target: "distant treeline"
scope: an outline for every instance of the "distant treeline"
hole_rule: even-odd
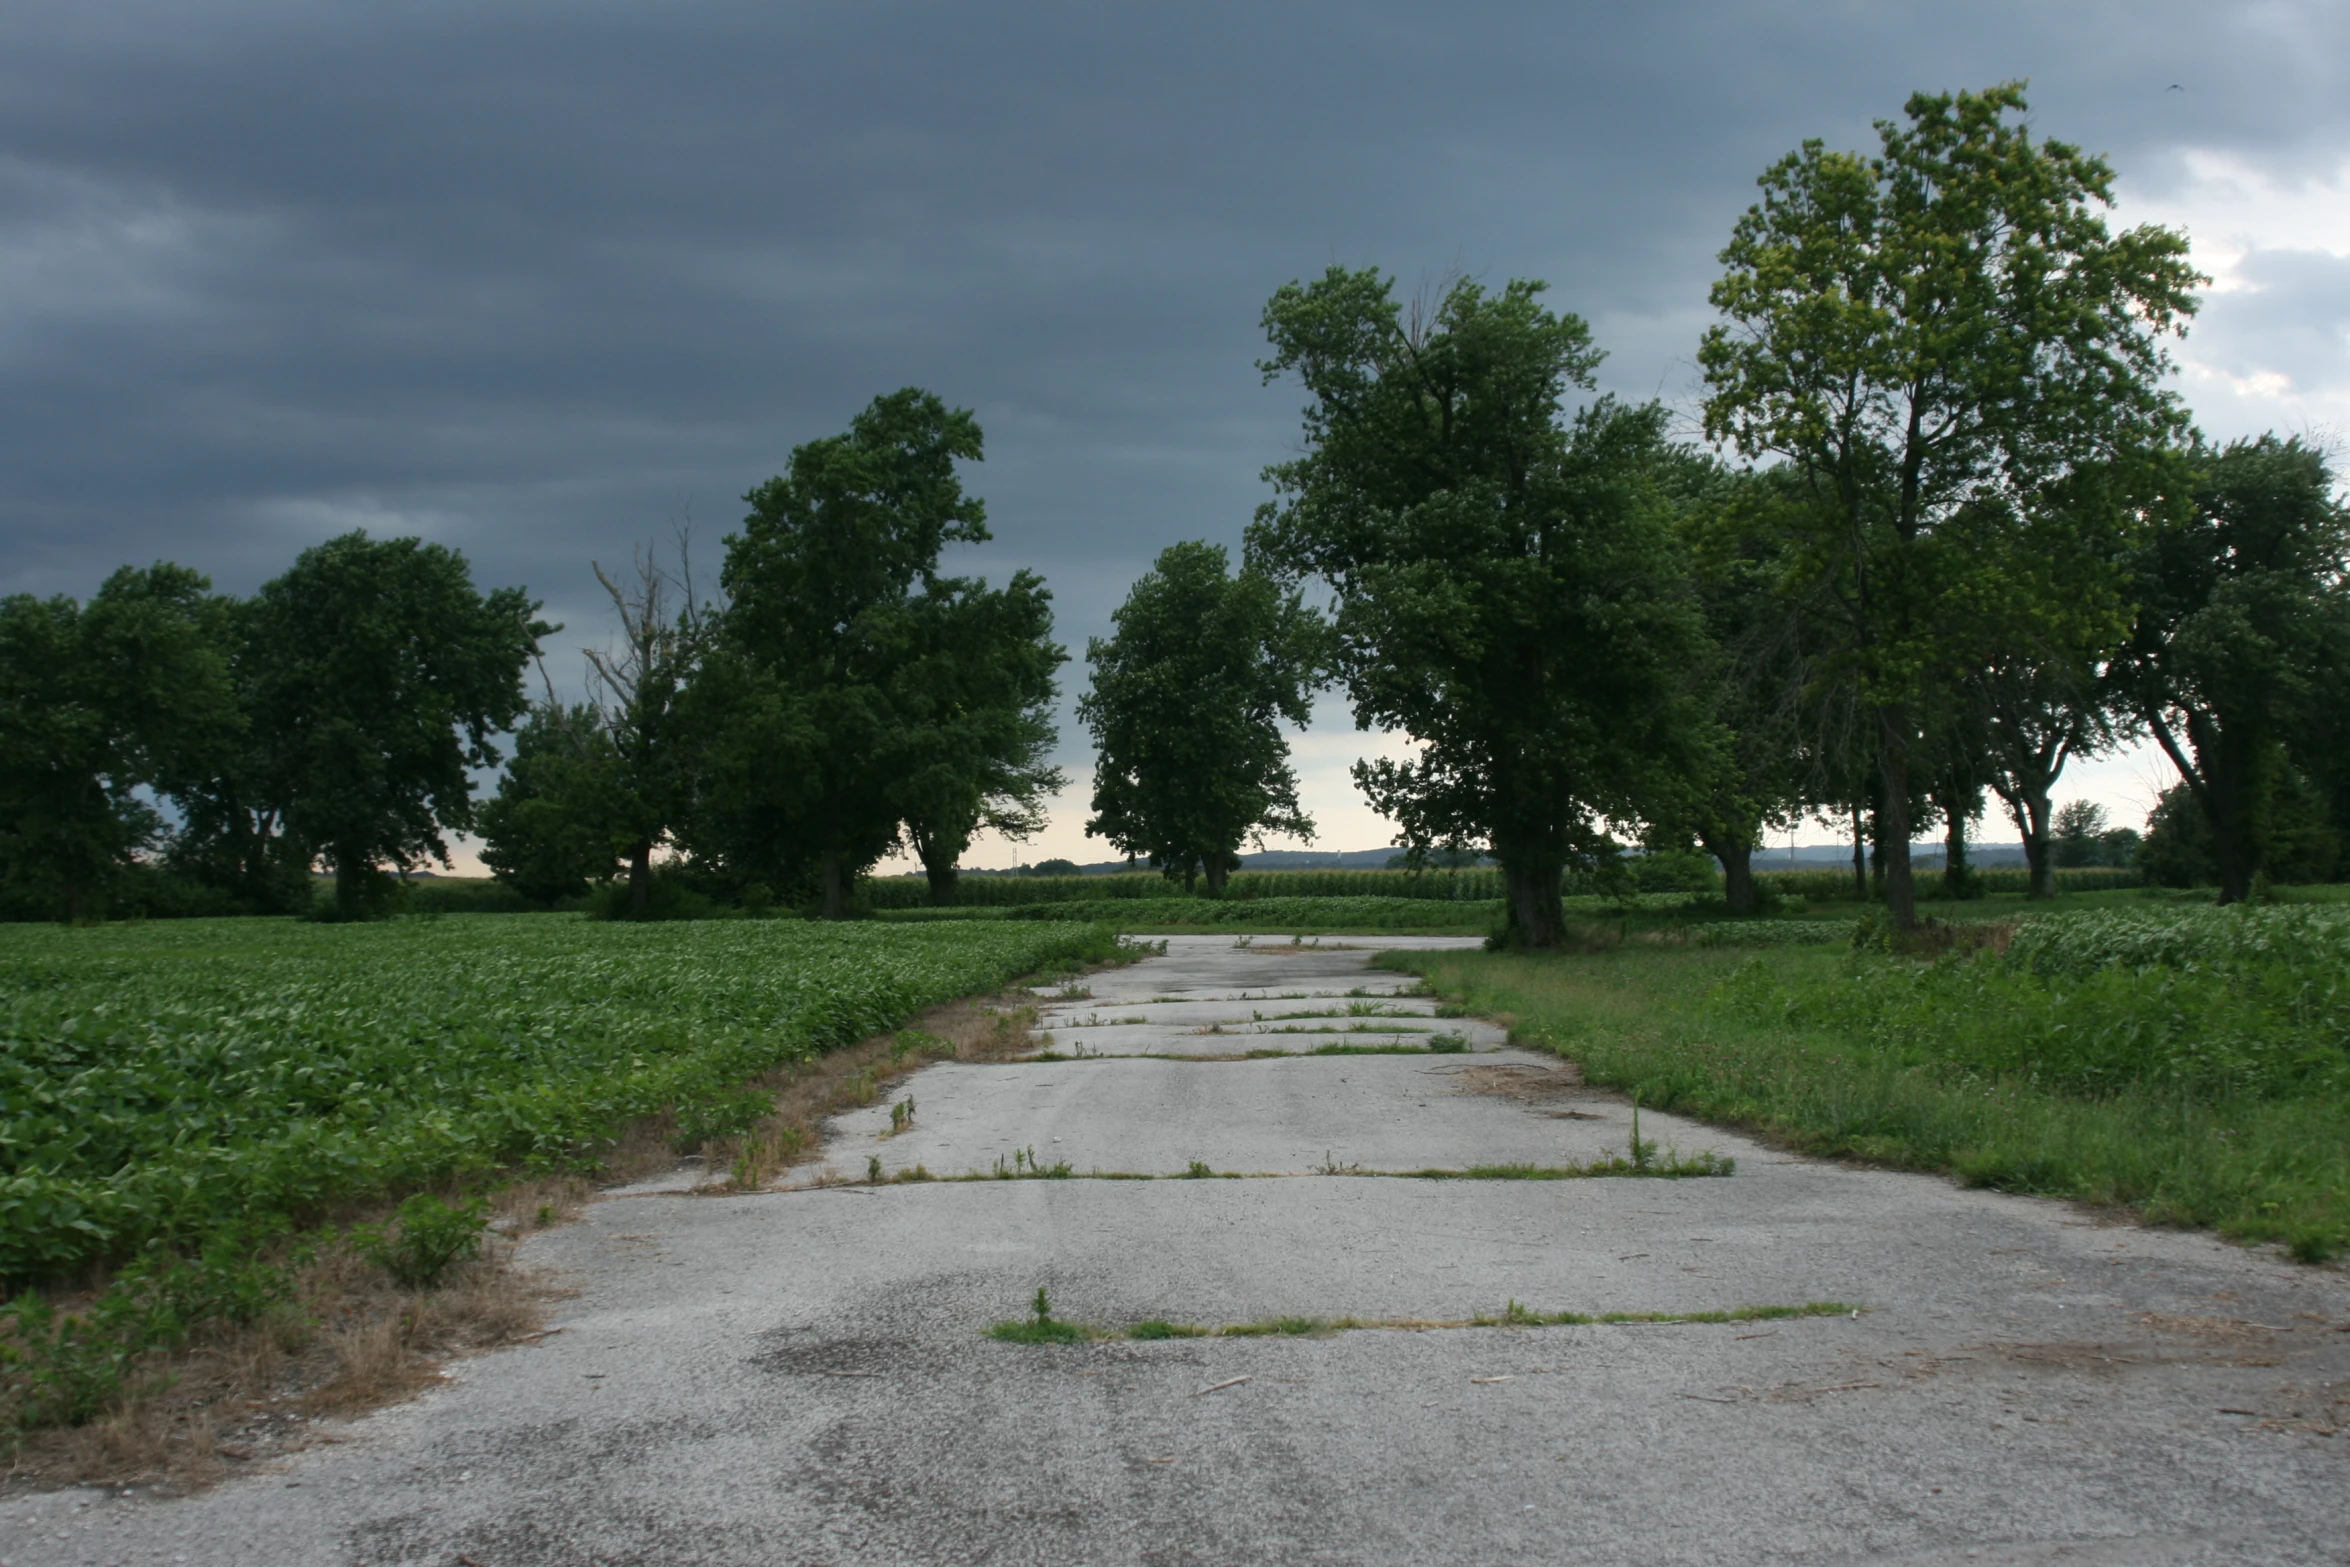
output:
[[[1381,898],[1498,905],[1505,888],[1499,870],[1380,871],[1236,872],[1220,894],[1225,901],[1248,902],[1280,898]],[[1170,895],[1166,878],[1153,872],[1054,878],[962,878],[948,906],[972,908],[1122,900],[1163,901]],[[1722,877],[1709,859],[1694,855],[1641,857],[1628,861],[1623,875],[1610,881],[1585,873],[1562,880],[1562,897],[1603,896],[1612,889],[1632,894],[1676,892],[1720,893]],[[1810,868],[1756,871],[1755,878],[1769,897],[1808,902],[1874,898],[1879,892],[1865,871],[1858,881],[1849,871]],[[927,883],[920,877],[877,877],[860,884],[860,901],[874,910],[901,910],[932,905]],[[2126,868],[2065,867],[2053,873],[2059,890],[2080,892],[2112,890],[2147,885],[2143,872]],[[2031,889],[2031,871],[2020,868],[1975,868],[1974,892],[2021,894]]]

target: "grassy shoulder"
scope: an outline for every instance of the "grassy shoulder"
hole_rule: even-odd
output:
[[[1830,946],[1783,947],[1765,961],[1732,949],[1629,944],[1605,951],[1552,955],[1404,952],[1385,957],[1476,1012],[1509,1017],[1519,1040],[1575,1060],[1592,1083],[1637,1093],[1642,1103],[1748,1129],[1810,1153],[1951,1174],[1970,1184],[2121,1207],[2150,1222],[2208,1227],[2241,1240],[2282,1242],[2302,1261],[2322,1261],[2350,1249],[2350,1093],[2345,1092],[2335,974],[2309,976],[2325,997],[2225,983],[2227,977],[2159,969],[2040,977],[1979,960],[1867,960]]]

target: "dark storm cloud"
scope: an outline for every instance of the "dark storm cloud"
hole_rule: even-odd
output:
[[[971,564],[1046,570],[1078,644],[1157,549],[1179,537],[1235,538],[1295,427],[1295,391],[1258,386],[1256,314],[1273,286],[1336,261],[1381,264],[1416,285],[1449,273],[1545,276],[1615,351],[1608,383],[1632,396],[1681,395],[1714,254],[1763,165],[1809,134],[1854,146],[1911,91],[2029,76],[2041,129],[2112,154],[2127,176],[2158,190],[2183,146],[2323,162],[2345,146],[2339,7],[1951,5],[1473,6],[484,5],[363,7],[180,4],[15,8],[0,46],[0,589],[84,592],[115,563],[170,556],[248,590],[308,543],[349,527],[424,532],[467,549],[487,582],[528,582],[582,637],[596,624],[586,560],[619,558],[691,499],[710,559],[742,492],[882,390],[917,382],[980,412],[991,455],[974,477],[999,535]]]

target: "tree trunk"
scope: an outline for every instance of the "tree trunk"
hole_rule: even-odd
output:
[[[1211,898],[1222,898],[1231,869],[1237,862],[1237,857],[1220,851],[1212,851],[1203,857],[1203,869],[1207,885],[1207,895]]]
[[[1729,912],[1735,915],[1751,915],[1758,911],[1758,899],[1752,866],[1753,845],[1749,841],[1724,835],[1700,833],[1700,843],[1723,867],[1725,899]]]
[[[2256,788],[2250,747],[2233,743],[2224,732],[2214,748],[2220,754],[2214,758],[2198,736],[2197,755],[2206,784],[2206,814],[2213,833],[2213,848],[2219,882],[2219,903],[2228,905],[2248,898],[2259,864],[2252,805]]]
[[[1886,908],[1896,928],[1907,931],[1916,925],[1915,893],[1910,859],[1909,758],[1904,722],[1888,710],[1878,714],[1880,768],[1882,783],[1879,823],[1880,851],[1884,857]]]
[[[79,873],[69,870],[65,882],[66,922],[71,926],[79,926],[83,920],[84,894]]]
[[[2056,894],[2050,838],[2050,800],[2046,789],[2023,794],[2022,836],[2030,872],[2028,898],[2042,900],[2054,898]]]
[[[949,906],[955,902],[959,876],[956,858],[939,859],[924,857],[923,864],[928,887],[927,896],[931,906]]]
[[[842,852],[835,848],[827,848],[820,854],[820,880],[821,894],[820,917],[827,920],[840,920],[845,914],[844,870]]]
[[[1563,934],[1563,912],[1560,889],[1562,867],[1556,864],[1504,863],[1503,877],[1507,899],[1509,929],[1518,943],[1528,948],[1555,948]]]
[[[1855,900],[1866,903],[1871,898],[1866,861],[1862,811],[1856,806],[1851,809],[1852,833],[1852,871]]]
[[[2150,729],[2180,774],[2210,825],[2219,884],[2219,902],[2226,905],[2246,898],[2259,865],[2252,818],[2254,748],[2222,729],[2215,735],[2210,724],[2188,716],[2188,740],[2194,751],[2193,762],[2184,754],[2161,712],[2150,708],[2142,711]]]
[[[1946,824],[1944,882],[1946,895],[1953,901],[1963,900],[1968,894],[1968,871],[1965,800],[1955,799],[1945,803]]]
[[[2052,858],[2049,844],[2044,836],[2026,831],[2024,835],[2024,846],[2029,874],[2027,896],[2032,899],[2046,899],[2054,896]]]
[[[345,849],[339,849],[335,856],[335,905],[338,918],[354,920],[366,917],[365,902],[365,878],[370,867],[364,866],[363,858]]]
[[[652,844],[650,839],[643,839],[632,846],[630,853],[629,896],[630,919],[642,921],[648,918],[652,877],[650,858]]]

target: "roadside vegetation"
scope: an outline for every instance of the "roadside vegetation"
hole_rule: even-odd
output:
[[[2016,923],[1982,921],[1927,933],[1938,955],[1907,955],[1887,924],[1855,924],[1845,943],[1788,946],[1763,959],[1726,949],[1622,941],[1577,954],[1401,953],[1387,959],[1470,1009],[1510,1019],[1515,1038],[1574,1060],[1590,1082],[1631,1092],[1643,1103],[1754,1131],[1810,1153],[1948,1173],[1975,1185],[2122,1207],[2148,1222],[2209,1227],[2239,1240],[2280,1242],[2302,1261],[2320,1262],[2350,1250],[2350,913],[2339,905],[2220,909],[2146,902]]]
[[[209,1328],[281,1312],[321,1248],[347,1250],[399,1284],[424,1288],[474,1255],[498,1190],[596,1171],[632,1129],[658,1122],[672,1151],[711,1150],[754,1164],[790,1156],[749,1136],[774,1121],[780,1084],[771,1076],[893,1028],[921,1009],[1041,971],[1063,971],[1114,956],[1112,936],[1095,926],[1025,923],[909,930],[767,921],[635,929],[527,915],[354,927],[275,921],[189,921],[80,930],[20,925],[0,933],[0,1101],[9,1135],[0,1149],[0,1274],[13,1296],[0,1313],[0,1388],[10,1429],[82,1421],[107,1409],[150,1356]],[[862,1067],[869,1096],[904,1050]]]

